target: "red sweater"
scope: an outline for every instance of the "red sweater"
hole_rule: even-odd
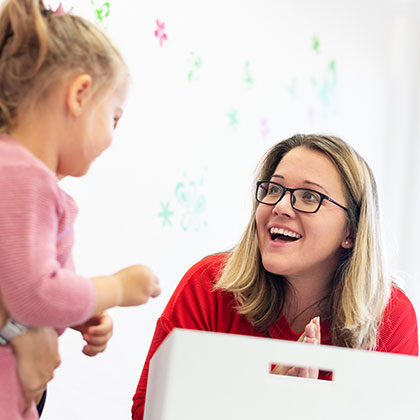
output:
[[[149,363],[151,358],[166,336],[170,333],[173,328],[182,328],[254,336],[263,337],[264,335],[258,331],[241,315],[234,309],[235,301],[232,293],[212,289],[217,280],[220,266],[226,256],[220,254],[208,257],[197,263],[185,274],[168,303],[162,315],[158,320],[155,332],[133,400],[132,415],[133,420],[143,420]],[[399,289],[393,288],[390,300],[387,306],[379,333],[377,351],[414,355],[418,355],[418,338],[416,314],[410,301]],[[281,316],[277,324],[270,328],[270,336],[280,339],[297,341],[300,335],[293,331],[284,316]],[[330,333],[328,322],[324,321],[321,325],[322,344],[331,344]]]

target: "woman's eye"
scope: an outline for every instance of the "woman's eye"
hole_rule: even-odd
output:
[[[268,190],[268,194],[279,194],[280,192],[280,188],[276,186],[270,186]]]
[[[313,193],[309,191],[303,191],[301,197],[302,199],[307,202],[315,202],[319,201],[318,196]]]

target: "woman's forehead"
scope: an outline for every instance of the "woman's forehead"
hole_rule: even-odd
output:
[[[315,188],[313,184],[317,184],[330,193],[337,190],[342,190],[343,184],[340,174],[334,164],[328,156],[320,151],[310,149],[303,147],[296,147],[284,155],[280,162],[278,163],[273,175],[278,181],[282,180],[286,183],[294,183],[307,184],[308,188]]]

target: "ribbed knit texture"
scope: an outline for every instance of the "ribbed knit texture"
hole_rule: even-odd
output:
[[[0,138],[0,289],[4,303],[12,317],[24,323],[34,326],[52,326],[58,328],[63,328],[82,323],[90,317],[96,304],[96,292],[92,281],[75,273],[71,256],[73,244],[73,225],[77,212],[76,203],[58,185],[56,176],[45,165],[18,142],[4,133]],[[11,398],[12,393],[19,395],[19,406],[23,402],[14,370],[14,360],[10,357],[9,349],[0,346],[0,419],[37,419],[35,409],[30,417],[19,415],[21,408],[16,407],[16,398]]]

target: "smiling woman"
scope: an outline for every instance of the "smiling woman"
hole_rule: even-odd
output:
[[[349,145],[339,138],[314,135],[297,135],[275,145],[264,157],[257,179],[255,201],[251,217],[243,237],[233,250],[205,258],[189,270],[179,284],[158,322],[153,339],[133,401],[133,420],[143,419],[149,360],[172,328],[183,328],[266,337],[379,351],[418,355],[417,319],[411,303],[401,290],[394,285],[384,269],[379,222],[377,189],[373,175],[368,165]],[[332,379],[332,374],[312,368],[285,366],[273,366],[272,373],[323,379]]]

